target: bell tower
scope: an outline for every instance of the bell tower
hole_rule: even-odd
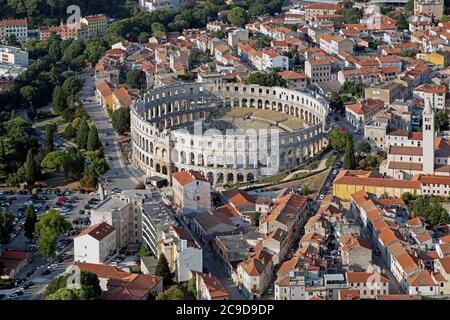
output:
[[[422,114],[423,128],[423,142],[422,146],[423,150],[423,173],[428,174],[434,174],[435,156],[434,144],[435,138],[434,112],[430,102],[429,98],[425,98],[425,104],[424,109]]]

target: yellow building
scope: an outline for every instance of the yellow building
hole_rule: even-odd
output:
[[[333,183],[333,195],[345,201],[351,201],[350,195],[361,190],[377,195],[379,197],[384,195],[392,197],[401,197],[403,193],[409,192],[413,194],[420,195],[421,193],[421,183],[417,180],[406,180],[388,179],[377,173],[371,171],[355,170],[344,170],[337,175]]]
[[[442,69],[446,68],[449,64],[449,58],[447,53],[440,51],[436,52],[434,52],[424,56],[423,60],[429,62]]]
[[[113,107],[114,103],[113,98],[113,93],[111,88],[107,82],[103,80],[96,85],[96,94],[101,104],[104,108],[109,108]]]

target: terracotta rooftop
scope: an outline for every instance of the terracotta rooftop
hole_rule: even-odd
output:
[[[113,232],[114,232],[115,228],[107,223],[105,222],[101,222],[103,223],[93,225],[85,229],[76,236],[76,238],[78,238],[85,235],[90,235],[90,236],[98,241],[102,240],[106,237]]]

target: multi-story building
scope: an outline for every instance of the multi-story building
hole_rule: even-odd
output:
[[[85,263],[95,263],[99,264],[104,263],[107,258],[117,251],[116,241],[116,235],[114,227],[103,221],[102,223],[93,225],[87,228],[74,238],[74,260]]]
[[[375,299],[377,296],[389,294],[389,279],[382,275],[378,273],[362,272],[347,272],[346,274],[347,284],[349,288],[354,289],[359,291],[361,299]]]
[[[176,9],[179,6],[180,2],[179,0],[139,0],[138,4],[141,11],[146,12],[151,12],[159,9],[168,8]]]
[[[17,65],[24,68],[28,67],[29,63],[29,61],[28,52],[15,47],[7,46],[0,46],[0,64],[13,65]]]
[[[164,232],[170,232],[171,227],[177,224],[170,210],[164,202],[161,195],[158,193],[153,193],[151,199],[151,200],[142,205],[142,236],[143,244],[151,251],[154,256],[158,256],[159,252],[158,245],[163,239]]]
[[[345,105],[346,118],[349,123],[358,130],[363,130],[365,125],[384,107],[384,102],[380,100],[368,99],[358,103]]]
[[[143,227],[141,218],[143,205],[152,199],[157,196],[157,191],[151,190],[125,190],[118,194],[114,194],[98,204],[96,207],[91,210],[91,223],[94,224],[105,222],[114,227],[116,231],[117,246],[120,248],[125,247],[130,243],[138,243],[142,242],[142,229]]]
[[[186,172],[186,171],[172,173],[172,188],[174,196],[174,201],[181,210],[182,210],[183,214],[198,213],[209,210],[211,206],[211,185],[203,175],[197,171]]]
[[[6,39],[11,36],[15,36],[16,40],[22,43],[26,41],[28,37],[28,24],[26,19],[7,19],[5,20],[0,20],[0,41],[4,41]]]
[[[254,252],[250,253],[246,260],[240,263],[237,268],[237,278],[236,280],[241,289],[242,293],[250,299],[257,297],[260,297],[268,286],[272,278],[273,273],[272,258],[271,254],[263,248],[262,242],[258,242],[255,248]]]
[[[328,59],[312,59],[305,61],[305,73],[310,79],[310,83],[322,82],[331,80],[331,68],[332,62]]]
[[[192,276],[192,272],[203,272],[203,266],[202,249],[187,231],[177,226],[172,225],[167,232],[163,227],[162,231],[161,240],[158,244],[158,256],[163,253],[168,260],[169,266],[175,275],[175,278],[178,283],[188,281]]]
[[[197,300],[228,300],[229,296],[228,292],[220,282],[217,278],[210,273],[207,274],[203,273],[196,273]]]
[[[249,34],[248,30],[239,28],[228,33],[228,45],[233,48],[235,48],[237,47],[239,42],[242,41],[248,41],[249,39]]]
[[[365,88],[365,99],[375,99],[383,101],[386,104],[391,104],[394,100],[399,99],[403,97],[406,91],[404,86],[396,81],[385,83],[371,87]]]
[[[310,21],[314,20],[319,16],[328,15],[332,15],[336,13],[336,11],[340,9],[340,6],[336,4],[326,3],[313,3],[311,4],[306,6],[304,9],[305,12],[304,19]]]
[[[426,15],[432,17],[439,20],[442,19],[444,12],[444,0],[414,0],[414,14],[417,15]]]
[[[444,85],[430,84],[424,84],[414,89],[413,93],[415,97],[425,100],[429,100],[433,109],[445,109],[446,103],[446,88]]]
[[[322,36],[320,39],[320,49],[331,55],[333,54],[336,55],[340,54],[342,52],[346,52],[350,54],[353,54],[353,46],[354,46],[352,41],[341,36],[331,36],[325,35],[327,36]]]
[[[102,37],[106,31],[108,27],[108,20],[106,16],[102,14],[97,14],[99,15],[94,15],[83,17],[81,20],[81,24],[86,26],[88,37],[90,39]]]

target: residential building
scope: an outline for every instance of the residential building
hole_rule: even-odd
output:
[[[29,250],[25,250],[16,248],[8,248],[0,250],[0,262],[3,266],[3,272],[0,278],[13,279],[17,278],[17,276],[21,271],[27,265],[30,260],[30,255],[28,251]]]
[[[105,222],[114,227],[116,234],[116,243],[119,249],[125,247],[130,243],[138,243],[142,242],[142,230],[143,226],[141,217],[142,213],[142,208],[144,204],[158,197],[157,191],[153,190],[124,190],[119,194],[114,194],[104,200],[91,210],[91,225],[100,224],[101,222]]]
[[[150,294],[154,295],[163,292],[163,280],[160,276],[129,273],[124,271],[116,267],[100,264],[95,264],[79,262],[75,262],[75,266],[79,268],[81,272],[89,272],[97,275],[102,292],[101,299],[104,300],[148,300]]]
[[[336,11],[340,9],[340,6],[336,4],[320,3],[313,3],[311,4],[306,6],[304,9],[305,12],[304,19],[310,21],[314,20],[319,16],[328,15],[332,15],[336,13]]]
[[[294,89],[306,87],[308,80],[308,76],[295,71],[289,70],[287,71],[278,72],[278,75],[282,77],[281,78],[285,80],[288,88],[290,89]]]
[[[252,299],[260,297],[267,287],[272,278],[273,269],[272,264],[272,255],[263,248],[262,242],[259,242],[252,253],[250,253],[246,260],[240,263],[237,268],[238,284],[240,287],[242,292],[247,298]]]
[[[365,99],[375,99],[383,101],[387,105],[391,104],[395,100],[403,98],[405,93],[405,87],[400,83],[395,81],[391,81],[393,82],[384,83],[366,88],[365,89]]]
[[[438,20],[441,20],[443,16],[444,12],[444,0],[414,0],[414,14],[417,15],[425,15],[431,17],[433,17]]]
[[[107,29],[108,25],[108,19],[105,15],[101,14],[97,14],[99,15],[94,15],[83,17],[80,22],[81,24],[86,26],[87,31],[89,39],[98,38],[102,37],[105,33]]]
[[[445,109],[446,103],[446,88],[444,85],[430,84],[423,84],[414,89],[413,93],[414,97],[430,101],[432,109],[438,109],[442,110]]]
[[[353,54],[353,42],[350,40],[341,36],[331,36],[325,35],[327,36],[322,36],[320,39],[320,49],[331,55],[337,55],[341,53],[342,52],[346,52],[350,54]]]
[[[0,46],[0,64],[11,65],[17,65],[24,68],[28,68],[29,62],[28,52],[15,47],[7,46]]]
[[[389,279],[382,275],[378,273],[366,272],[346,272],[346,278],[348,287],[355,290],[358,290],[361,299],[374,299],[381,295],[385,295],[389,294]]]
[[[108,257],[109,257],[117,251],[115,228],[105,222],[99,223],[101,224],[92,225],[84,230],[74,238],[74,260],[77,261],[91,263],[98,263],[96,264],[104,263]]]
[[[200,272],[196,274],[197,300],[228,300],[229,296],[228,292],[221,283],[215,276],[210,273],[206,274]]]
[[[440,294],[440,287],[431,274],[429,270],[422,270],[411,276],[408,280],[408,289],[407,293],[411,295],[431,296],[435,296]]]
[[[126,89],[122,86],[121,86],[114,89],[112,97],[113,99],[113,110],[116,110],[120,108],[129,108],[133,102],[133,100]]]
[[[310,59],[305,61],[305,73],[309,78],[311,83],[322,82],[331,80],[331,61],[328,59]]]
[[[4,41],[9,37],[14,36],[18,42],[23,43],[28,39],[28,24],[26,19],[6,19],[4,20],[0,20],[0,41]]]
[[[242,41],[248,41],[249,39],[249,34],[248,30],[240,28],[229,32],[228,35],[228,45],[233,48],[237,48],[239,42]]]
[[[180,2],[179,0],[138,0],[138,5],[141,11],[146,12],[151,12],[159,9],[170,8],[175,9],[179,6]]]
[[[203,211],[208,211],[211,206],[211,185],[201,173],[196,171],[182,171],[172,173],[172,188],[174,197],[174,201],[181,210],[183,214],[199,213]]]
[[[367,99],[359,103],[353,104],[349,104],[345,105],[345,109],[346,119],[350,124],[358,130],[364,130],[364,126],[381,110],[384,108],[384,101],[380,100],[371,99]]]
[[[357,271],[365,271],[372,263],[372,251],[370,245],[364,240],[361,237],[350,234],[343,234],[339,239],[340,244],[341,248],[342,264],[350,270]]]
[[[100,82],[96,84],[96,96],[103,108],[107,109],[108,108],[113,108],[114,104],[113,97],[113,92],[109,84],[105,80],[101,80]]]
[[[192,271],[197,272],[203,272],[203,263],[202,250],[201,248],[187,231],[175,225],[171,225],[168,230],[166,229],[162,229],[161,239],[158,245],[158,258],[161,253],[164,254],[168,261],[169,266],[174,273],[176,281],[179,283],[188,281],[192,275]]]

